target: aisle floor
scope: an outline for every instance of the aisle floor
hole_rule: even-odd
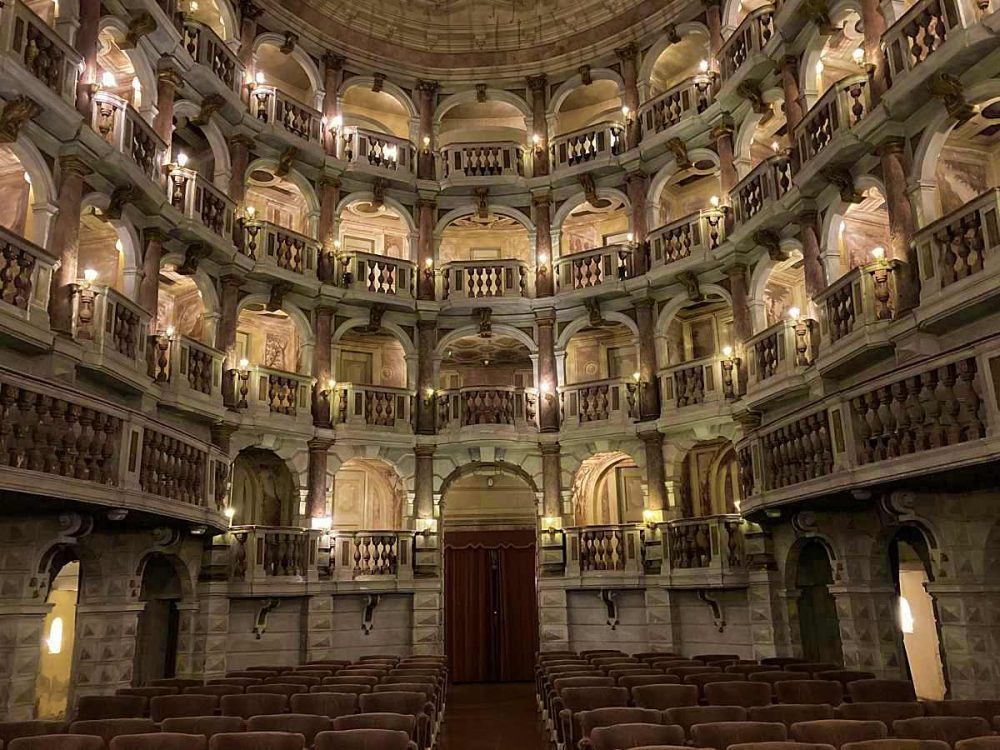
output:
[[[438,743],[439,750],[547,750],[540,725],[532,683],[506,683],[502,684],[465,684],[453,685],[449,688],[445,720]]]

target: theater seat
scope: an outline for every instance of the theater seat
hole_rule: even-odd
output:
[[[243,719],[237,716],[211,716],[178,717],[166,719],[161,723],[161,732],[205,735],[209,739],[216,734],[241,732],[245,730],[245,723]]]
[[[414,738],[416,731],[416,716],[384,712],[380,713],[362,713],[339,717],[333,720],[333,729],[337,731],[369,729],[391,731],[402,731],[410,738]]]
[[[833,746],[820,743],[803,743],[791,741],[781,741],[779,742],[762,742],[740,743],[734,744],[729,746],[729,750],[834,750]]]
[[[241,694],[245,692],[244,687],[236,685],[227,685],[212,684],[208,685],[184,688],[181,694],[186,695],[213,695],[220,698],[225,695],[230,695]]]
[[[922,702],[927,716],[947,716],[980,717],[990,722],[994,716],[1000,715],[1000,700],[980,699],[961,699],[958,700],[928,701]]]
[[[247,731],[252,732],[276,732],[298,734],[304,736],[306,747],[311,747],[315,737],[319,732],[332,730],[331,720],[327,717],[309,714],[289,714],[261,715],[251,717],[247,723]]]
[[[155,697],[178,694],[180,691],[177,687],[160,686],[162,687],[147,686],[145,687],[138,687],[120,688],[116,690],[115,695],[134,696],[139,696],[151,699]]]
[[[693,685],[664,685],[658,684],[635,687],[631,692],[634,703],[638,707],[662,710],[678,707],[697,705],[699,696],[697,687]]]
[[[787,739],[787,731],[784,725],[779,723],[738,721],[723,721],[720,722],[701,723],[693,725],[690,732],[692,743],[695,747],[709,747],[718,750],[727,750],[731,745],[755,742],[779,742]]]
[[[284,712],[287,706],[288,698],[284,695],[273,693],[254,694],[223,696],[220,701],[220,708],[222,716],[236,716],[247,719],[255,715],[264,715],[280,713]]]
[[[748,712],[748,718],[752,721],[760,721],[781,722],[789,729],[794,723],[832,719],[836,715],[833,706],[822,704],[774,704],[776,705],[751,707]]]
[[[244,732],[242,733],[223,733],[214,735],[209,742],[209,750],[304,750],[305,742],[303,735],[280,732]]]
[[[212,695],[188,695],[163,696],[152,699],[150,706],[150,718],[155,722],[159,723],[168,718],[189,716],[203,716],[216,714],[219,704],[219,697]]]
[[[878,739],[884,739],[888,733],[887,727],[881,722],[875,721],[857,721],[837,719],[799,722],[792,725],[790,731],[792,739],[799,742],[820,743],[833,745],[836,749],[847,743]]]
[[[405,732],[388,730],[372,729],[355,729],[324,732],[317,736],[314,750],[415,750],[416,744],[410,740]]]
[[[917,700],[913,682],[902,680],[874,679],[851,681],[847,686],[848,692],[853,702],[889,701],[894,702],[912,702]]]
[[[300,714],[309,714],[327,717],[332,720],[340,716],[355,714],[358,710],[358,699],[356,695],[348,693],[311,693],[309,694],[298,694],[291,697],[290,706],[292,712]]]
[[[951,750],[946,742],[935,740],[921,740],[890,738],[857,742],[844,744],[841,750]]]
[[[94,735],[84,735],[61,733],[54,734],[25,736],[13,739],[9,745],[5,745],[5,750],[105,750],[105,742],[101,737]]]
[[[843,702],[843,687],[840,682],[820,680],[793,680],[789,681],[780,681],[773,684],[778,703],[813,704],[827,704],[835,706]]]
[[[954,750],[1000,750],[1000,736],[985,736],[966,739],[956,742],[954,746]]]
[[[880,721],[890,728],[895,720],[922,717],[925,711],[925,704],[918,702],[899,702],[879,701],[880,702],[845,703],[835,709],[837,718],[856,720]]]
[[[372,686],[368,685],[344,684],[339,684],[335,685],[327,685],[313,686],[309,688],[309,693],[328,694],[345,694],[358,695],[372,692]],[[302,692],[297,695],[302,695]]]
[[[92,696],[83,696],[78,699],[75,717],[76,721],[84,721],[123,718],[139,718],[145,716],[148,708],[149,698],[142,696],[115,695],[113,696],[96,695]]]
[[[608,707],[579,712],[574,715],[574,721],[578,724],[573,734],[579,738],[580,748],[584,747],[593,731],[597,728],[626,724],[662,724],[662,715],[660,711],[649,709],[621,707]]]
[[[707,704],[721,706],[740,706],[747,708],[758,706],[766,706],[771,704],[772,694],[772,686],[766,683],[746,682],[711,682],[703,686],[703,691]]]
[[[926,716],[917,718],[897,720],[893,722],[892,728],[894,736],[905,739],[940,740],[953,745],[960,740],[989,735],[993,734],[988,721],[979,717],[945,716]]]
[[[105,743],[110,743],[111,739],[119,735],[152,733],[160,731],[160,727],[150,719],[144,718],[118,718],[111,719],[76,721],[69,725],[69,734],[89,734],[101,737]]]
[[[195,734],[184,734],[159,732],[151,734],[121,735],[112,739],[108,750],[206,750],[208,740],[205,735]]]
[[[678,725],[684,729],[686,736],[691,737],[691,730],[694,725],[705,723],[743,722],[747,720],[746,709],[736,706],[691,706],[687,707],[668,708],[665,712],[665,723],[670,723]]]
[[[685,739],[683,729],[675,725],[666,725],[658,723],[625,723],[612,726],[597,727],[592,730],[589,737],[589,742],[594,750],[629,750],[635,747],[651,745],[669,745],[680,746],[684,744]]]
[[[0,722],[0,741],[6,747],[12,740],[22,737],[27,737],[66,733],[68,725],[63,721],[29,720],[27,721],[12,721]]]

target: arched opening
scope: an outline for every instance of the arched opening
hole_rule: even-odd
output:
[[[561,394],[565,418],[583,423],[615,419],[624,419],[636,413],[637,405],[638,343],[631,330],[621,322],[607,322],[600,326],[588,326],[576,332],[566,343],[561,359]]]
[[[936,185],[936,198],[941,213],[926,217],[925,223],[929,223],[939,216],[947,215],[961,208],[988,190],[1000,187],[1000,97],[980,103],[977,112],[965,123],[951,128],[937,158],[933,174]]]
[[[214,331],[211,322],[207,317],[207,310],[200,291],[193,277],[179,274],[173,264],[166,264],[160,268],[156,316],[153,326],[154,331],[170,336],[175,334],[195,340],[209,346],[214,346]]]
[[[394,468],[383,461],[370,459],[350,459],[341,466],[335,475],[334,506],[332,527],[338,530],[393,530],[402,528],[406,496],[406,491],[402,480]]]
[[[80,276],[83,277],[92,271],[90,275],[100,285],[109,287],[122,294],[126,294],[125,280],[126,268],[126,259],[123,243],[113,225],[101,217],[95,209],[91,207],[82,212],[79,234],[78,266]]]
[[[719,171],[714,161],[706,158],[696,162],[689,168],[676,172],[661,186],[658,195],[654,196],[653,206],[656,220],[654,225],[662,226],[711,208],[721,200],[721,187]]]
[[[154,680],[174,677],[176,673],[180,619],[178,604],[182,597],[182,583],[173,565],[164,555],[152,554],[144,565],[139,598],[144,604],[143,610],[139,613],[137,630],[134,680],[137,685],[147,685]]]
[[[103,28],[98,35],[97,72],[102,92],[111,94],[125,101],[136,109],[147,110],[151,109],[154,92],[144,91],[135,67],[127,52],[121,48],[116,34],[111,28]]]
[[[285,53],[276,45],[269,42],[263,42],[255,49],[254,58],[255,83],[259,85],[253,96],[260,90],[273,88],[302,105],[312,108],[316,105],[317,91],[309,74],[294,54]]]
[[[457,429],[466,426],[486,424],[493,425],[514,425],[534,422],[537,406],[537,398],[534,388],[534,367],[529,349],[523,342],[510,335],[498,334],[487,337],[467,336],[450,342],[443,352],[438,373],[438,412],[440,427]]]
[[[260,168],[250,172],[247,177],[246,201],[248,217],[260,222],[266,222],[303,235],[312,236],[314,232],[310,203],[297,185],[289,179],[275,175],[271,170]]]
[[[687,80],[707,70],[710,57],[709,39],[703,34],[688,34],[676,42],[670,43],[659,55],[653,64],[649,80],[649,88],[650,98],[654,98]]]
[[[266,309],[264,305],[252,303],[243,308],[239,315],[237,328],[236,361],[246,360],[249,365],[285,372],[308,374],[311,363],[302,358],[302,342],[298,329],[288,314],[282,310],[271,311]]]
[[[345,333],[335,345],[336,359],[336,378],[339,383],[402,389],[408,386],[408,373],[405,349],[394,334],[384,330],[374,333],[363,333],[355,329]]]
[[[11,146],[0,145],[0,226],[14,234],[26,239],[37,238],[31,208],[35,200],[30,176]]]
[[[490,100],[482,102],[476,101],[459,104],[448,109],[441,118],[439,129],[439,145],[443,147],[453,144],[470,143],[511,142],[523,147],[527,141],[527,127],[523,113],[512,104],[502,101]]]
[[[396,97],[385,91],[374,91],[362,86],[350,86],[344,91],[341,102],[341,115],[345,126],[356,127],[405,140],[409,139],[411,120],[408,108]]]
[[[453,682],[494,682],[531,680],[534,655],[538,642],[538,626],[535,580],[536,490],[520,472],[499,464],[483,464],[461,472],[453,479],[446,480],[442,500],[444,534],[445,642]]]
[[[709,294],[701,301],[685,306],[674,315],[667,326],[664,338],[665,360],[668,365],[687,363],[716,356],[727,352],[731,355],[734,342],[733,333],[733,314],[729,303],[718,294]]]
[[[699,442],[686,453],[681,465],[680,490],[682,517],[700,517],[740,513],[741,500],[737,456],[732,442],[728,438]]]
[[[235,37],[239,29],[233,28],[236,24],[231,21],[227,23],[227,17],[231,17],[231,13],[220,4],[225,0],[187,0],[181,4],[183,10],[185,21],[191,21],[199,23],[209,28],[222,40],[229,40]]]
[[[723,18],[724,26],[728,26],[731,30],[735,30],[750,14],[759,9],[766,7],[771,4],[770,0],[731,0],[725,5],[726,10]]]
[[[621,119],[623,102],[619,92],[619,86],[615,80],[594,80],[590,85],[581,85],[572,90],[560,103],[556,111],[556,123],[554,135],[560,136],[603,123],[619,123]]]
[[[62,548],[52,557],[47,574],[50,580],[49,588],[45,603],[50,608],[45,616],[40,658],[35,687],[36,719],[63,719],[67,717],[71,690],[76,627],[77,608],[81,583],[81,564],[70,550]]]
[[[385,257],[407,259],[411,258],[410,239],[410,229],[397,209],[385,204],[375,206],[372,200],[357,200],[351,202],[341,211],[339,224],[338,247],[345,254],[363,253]]]
[[[783,106],[783,99],[777,98],[769,104],[763,114],[751,116],[746,122],[753,127],[738,143],[735,160],[740,178],[744,177],[761,164],[772,157],[785,155],[791,147]]]
[[[796,569],[795,585],[798,592],[798,613],[800,636],[804,658],[810,662],[843,663],[843,654],[835,599],[829,588],[833,582],[831,559],[825,545],[820,541],[813,539],[806,542],[800,549]]]
[[[477,212],[455,219],[441,233],[438,253],[443,276],[443,297],[472,298],[514,296],[528,296],[530,277],[528,270],[534,265],[533,239],[524,225],[516,219],[490,211],[483,215]]]
[[[233,464],[232,476],[231,505],[234,511],[233,522],[240,525],[253,525],[277,527],[289,527],[297,525],[299,514],[299,502],[297,482],[285,462],[276,454],[271,451],[257,448],[249,448],[240,452]]]
[[[859,66],[859,60],[863,62],[863,30],[860,15],[854,9],[848,9],[831,20],[836,30],[828,35],[820,35],[817,39],[823,41],[817,55],[813,46],[813,53],[805,55],[803,64],[807,67],[802,72],[802,87],[808,103],[811,107],[829,90],[842,80],[865,74]]]
[[[843,212],[834,216],[834,225],[830,228],[836,230],[834,241],[827,246],[835,247],[839,257],[839,267],[835,269],[838,277],[856,268],[871,264],[876,258],[876,254],[881,253],[881,257],[886,257],[891,246],[889,240],[889,220],[884,194],[876,187],[872,187],[864,191],[864,197],[860,202],[849,204]]]
[[[925,586],[932,581],[929,550],[926,539],[918,528],[903,525],[896,533],[889,546],[889,562],[897,597],[897,617],[910,677],[919,700],[943,700],[946,690],[935,602]]]
[[[769,273],[764,287],[761,301],[763,309],[763,326],[767,328],[780,322],[797,316],[812,317],[811,312],[813,303],[806,293],[804,272],[801,254],[795,250],[788,259],[776,264]]]
[[[598,197],[594,203],[586,200],[571,210],[560,227],[560,256],[575,254],[599,248],[628,243],[630,236],[630,218],[629,211],[619,196]]]
[[[642,522],[645,502],[644,482],[641,470],[631,456],[619,451],[597,453],[582,462],[574,477],[571,500],[577,526],[610,525]]]
[[[173,120],[174,128],[172,132],[171,153],[174,163],[184,159],[186,169],[194,171],[208,182],[214,183],[216,175],[216,162],[215,153],[209,140],[201,127],[193,123],[190,117],[176,113]]]

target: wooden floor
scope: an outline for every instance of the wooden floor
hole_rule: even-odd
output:
[[[439,750],[547,750],[537,713],[533,683],[508,683],[504,684],[465,684],[453,685],[449,688],[445,718],[438,744]]]

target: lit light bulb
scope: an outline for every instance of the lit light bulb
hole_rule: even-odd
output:
[[[331,391],[335,389],[337,382],[334,378],[328,378],[327,383],[327,389]]]
[[[788,314],[790,319],[794,321],[798,321],[801,316],[801,312],[799,307],[793,306],[788,309]]]
[[[843,219],[839,222],[839,226],[838,230],[840,234],[843,234],[846,230],[846,223]]]
[[[633,232],[628,232],[626,235],[626,239],[628,243],[632,243],[634,240],[634,236]]]
[[[632,376],[635,382],[640,382],[641,378],[641,374],[639,371],[635,371]]]
[[[333,117],[331,122],[333,129],[340,129],[343,123],[343,119],[341,115],[337,115]]]
[[[123,251],[123,245],[121,240],[117,239],[115,242],[115,250],[120,253],[124,252]]]
[[[815,69],[817,75],[821,75],[823,72],[825,67],[822,59],[816,62]]]
[[[861,47],[857,47],[852,53],[852,57],[855,63],[859,65],[863,65],[865,58],[865,50]]]
[[[885,255],[885,248],[881,246],[876,246],[871,250],[871,254],[873,258],[880,261],[884,259]]]
[[[137,77],[133,77],[131,84],[132,88],[134,92],[139,92],[141,89],[141,83]]]
[[[256,212],[256,208],[253,206],[246,206],[245,212],[247,219],[252,220],[254,219]]]
[[[103,71],[101,79],[101,83],[103,87],[108,88],[113,88],[116,84],[116,79],[113,73],[109,71]]]
[[[233,506],[229,506],[224,509],[223,513],[226,518],[232,521],[236,514],[236,510]]]
[[[771,145],[773,151],[776,153],[780,150],[780,145],[777,141],[773,141]]]
[[[543,395],[549,395],[552,391],[552,387],[550,383],[546,381],[541,384],[540,390]]]
[[[703,73],[707,72],[709,68],[709,63],[707,59],[702,59],[699,63],[699,71]]]
[[[260,85],[264,84],[265,80],[264,74],[260,71],[255,73],[254,80],[256,84]]]
[[[425,396],[428,400],[433,398],[435,394],[435,392],[434,388],[429,387],[425,389]]]
[[[342,245],[341,240],[339,239],[335,239],[333,245],[334,243],[334,248],[339,251]]]
[[[720,200],[718,196],[714,195],[709,198],[710,205],[714,208],[718,208],[720,204]]]
[[[177,165],[182,168],[185,168],[188,162],[188,155],[184,152],[179,152],[176,159]]]
[[[249,369],[249,364],[250,364],[248,359],[244,357],[240,359],[238,365],[240,370],[245,370]]]
[[[541,137],[536,133],[532,135],[532,142],[535,147],[539,146],[541,142]]]
[[[29,185],[33,184],[32,183],[30,175],[26,172],[23,175],[24,181]]]
[[[165,332],[165,333],[168,338],[172,338],[175,332],[175,330],[173,326],[167,326]]]
[[[98,277],[98,273],[95,269],[91,268],[86,268],[83,273],[85,281],[89,284],[94,283]]]
[[[424,264],[427,269],[431,269],[433,266],[434,262],[432,258],[428,257],[427,259],[426,257]]]
[[[47,649],[49,654],[54,655],[60,654],[62,650],[63,638],[64,622],[61,617],[55,617],[52,621],[50,628],[49,634],[46,640]]]
[[[733,352],[733,348],[729,345],[725,345],[722,349],[722,353],[724,357],[728,359],[732,356]]]
[[[623,105],[621,109],[621,111],[624,117],[628,118],[630,113],[630,109],[627,105]]]
[[[431,141],[430,137],[431,136],[425,135],[422,140],[423,140],[423,144],[425,148],[429,146]]]
[[[539,264],[543,266],[548,264],[548,255],[544,253],[543,253],[538,256],[538,260]]]
[[[189,11],[192,13],[196,13],[199,9],[199,4],[196,0],[192,0],[189,4]]]

